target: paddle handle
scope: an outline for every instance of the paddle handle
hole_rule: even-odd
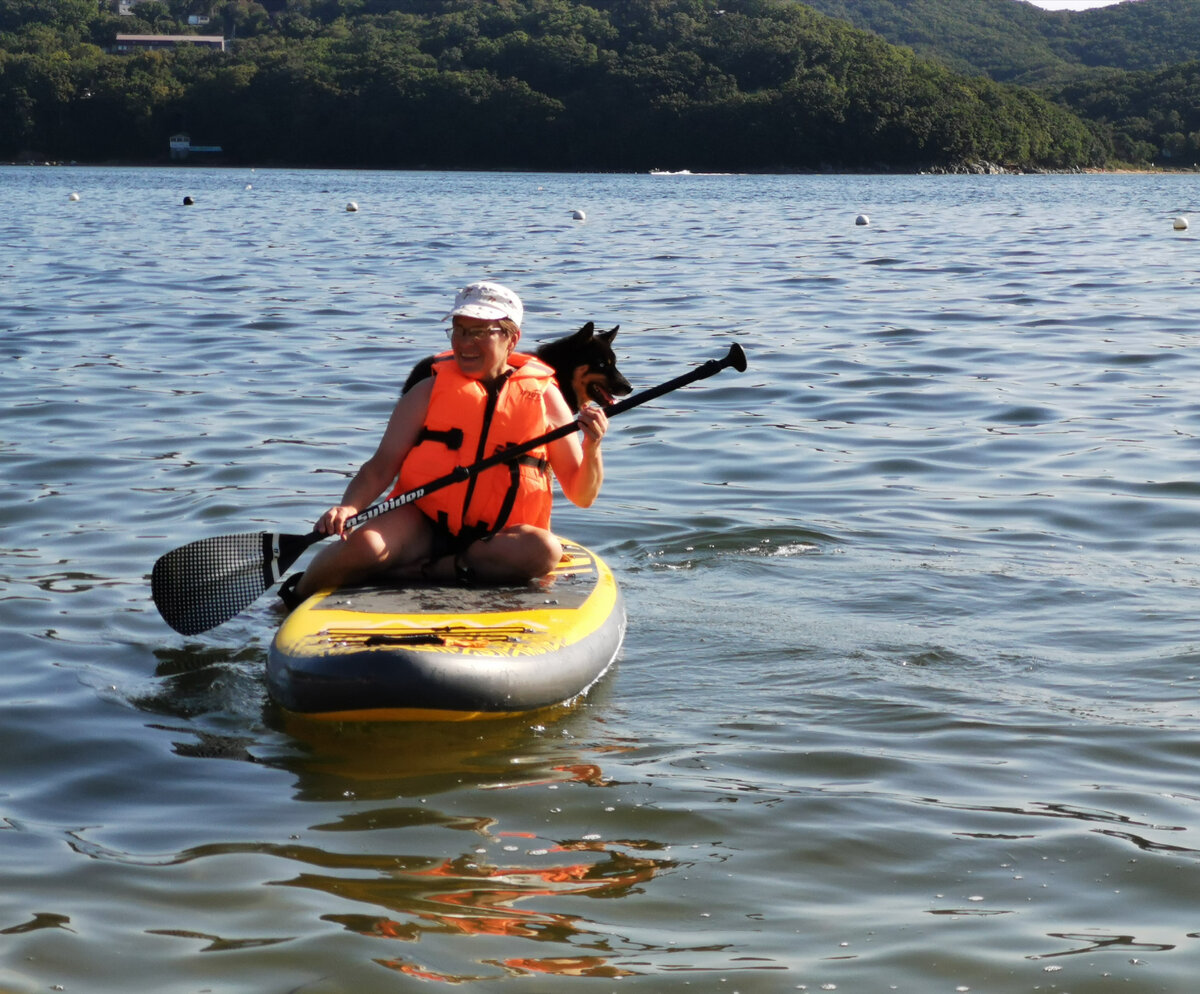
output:
[[[443,488],[466,480],[490,468],[509,462],[535,449],[579,430],[580,424],[577,418],[525,443],[506,447],[468,466],[460,466],[451,472],[419,487],[387,499],[347,519],[344,526],[348,530]],[[715,375],[729,366],[740,372],[747,368],[745,353],[740,345],[734,341],[730,346],[726,355],[720,359],[711,359],[686,373],[615,403],[603,407],[604,413],[610,418],[692,383]],[[314,531],[305,537],[312,544],[328,536]]]

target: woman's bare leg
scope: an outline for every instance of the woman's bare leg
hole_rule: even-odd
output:
[[[523,582],[549,573],[558,563],[562,556],[561,542],[551,532],[529,525],[515,525],[504,529],[485,539],[475,541],[457,557],[446,556],[434,563],[427,571],[429,576],[441,580],[455,579],[457,565],[465,566],[479,582],[490,583]]]
[[[407,505],[382,515],[354,530],[343,540],[331,539],[313,559],[296,586],[296,596],[305,598],[320,590],[360,581],[384,569],[401,567],[424,560],[429,556],[432,545],[432,531],[428,520],[414,505]]]

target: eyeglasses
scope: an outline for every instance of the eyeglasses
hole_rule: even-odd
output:
[[[465,339],[478,342],[490,337],[497,337],[506,334],[505,329],[499,326],[474,327],[470,328],[455,324],[447,330],[447,337],[452,340],[456,334]]]

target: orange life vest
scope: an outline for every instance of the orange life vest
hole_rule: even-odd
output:
[[[394,495],[412,490],[453,471],[458,466],[468,466],[506,446],[524,443],[550,430],[543,393],[554,378],[553,370],[534,356],[513,352],[508,361],[515,369],[490,390],[482,382],[463,376],[449,351],[436,357],[430,402],[418,440],[402,462]],[[417,500],[416,505],[429,517],[442,522],[454,535],[466,528],[490,534],[510,524],[527,524],[549,529],[551,505],[551,490],[546,449],[543,445],[513,461],[495,466],[465,481],[444,487]]]

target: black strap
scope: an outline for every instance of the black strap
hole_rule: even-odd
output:
[[[487,540],[492,533],[485,522],[477,522],[469,526],[465,525],[458,534],[453,537],[454,554],[457,556],[463,554],[476,540]]]
[[[548,461],[527,454],[507,463],[509,470],[510,479],[508,487],[495,523],[490,530],[491,534],[497,532],[504,528],[511,514],[520,489],[520,465],[536,468],[541,473],[547,473],[549,466]],[[502,451],[503,447],[496,451]]]
[[[544,474],[548,472],[550,465],[548,459],[540,458],[527,454],[517,458],[514,462],[518,465],[534,468]]]
[[[497,517],[496,522],[492,529],[493,532],[499,532],[506,524],[515,504],[520,484],[520,471],[517,461],[508,463],[510,479],[509,485]]]
[[[457,427],[443,430],[433,429],[423,426],[417,436],[416,445],[426,441],[430,441],[442,443],[451,451],[455,451],[462,447],[464,436],[462,429]]]
[[[492,421],[498,403],[500,392],[508,382],[514,370],[510,369],[506,371],[494,381],[485,385],[486,398],[475,461],[477,462],[483,458]],[[468,482],[462,505],[462,513],[464,520],[472,498],[477,480],[477,476],[472,476]]]

